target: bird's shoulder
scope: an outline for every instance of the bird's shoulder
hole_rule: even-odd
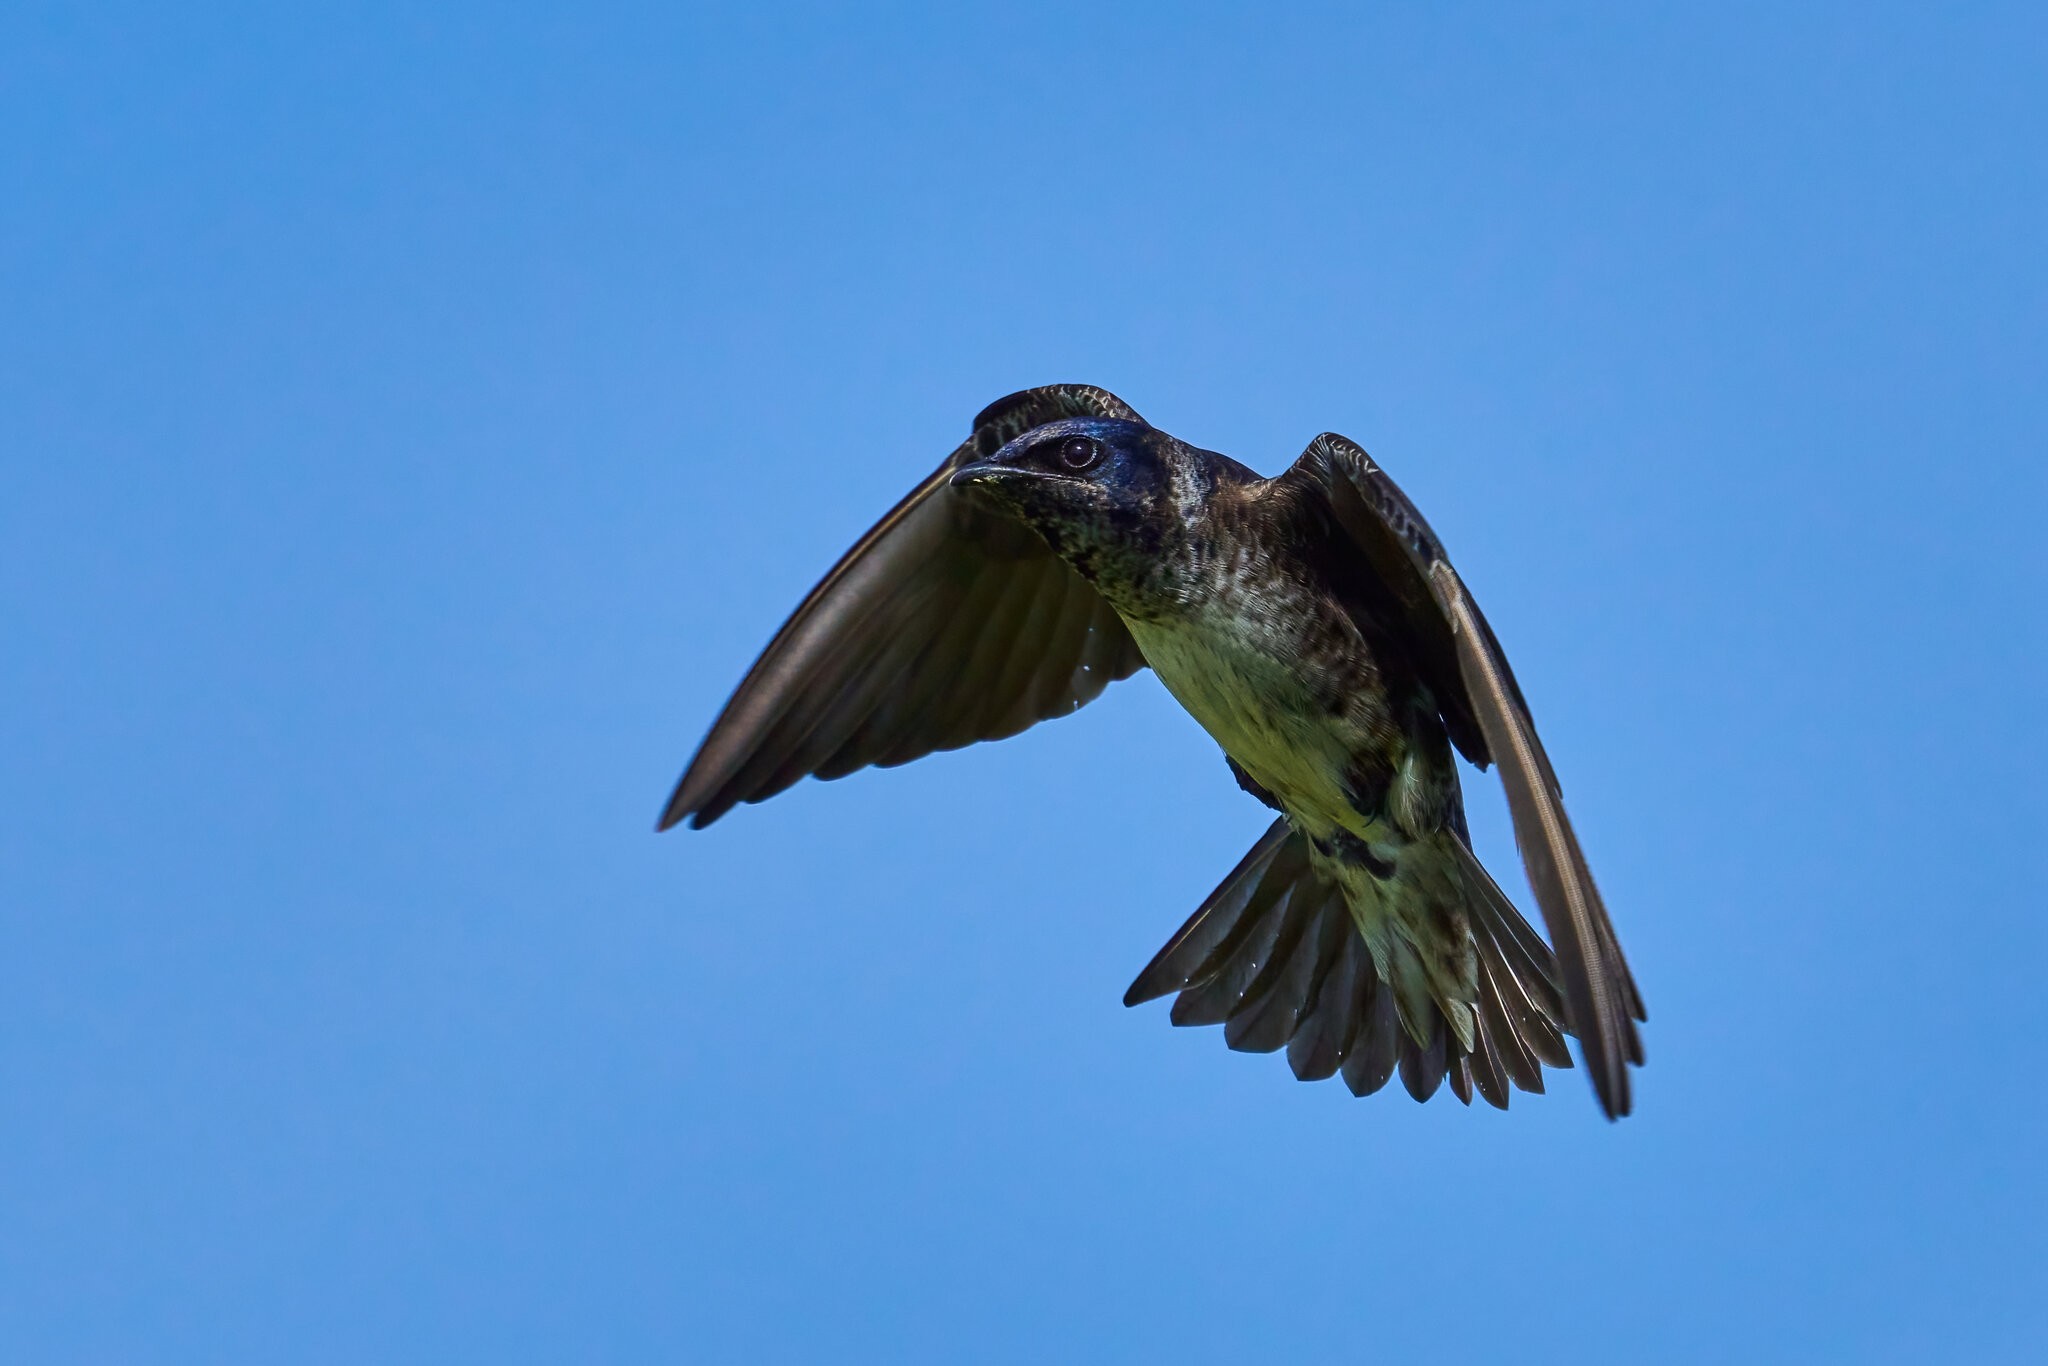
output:
[[[1361,641],[1330,557],[1332,538],[1327,516],[1288,479],[1264,479],[1232,463],[1207,491],[1198,513],[1187,520],[1182,593],[1187,628],[1244,651],[1287,659],[1294,666],[1319,665],[1334,673],[1348,672],[1339,663],[1357,654]]]
[[[1339,559],[1343,548],[1326,499],[1294,469],[1264,479],[1232,462],[1225,475],[1212,485],[1193,530],[1221,585],[1239,592],[1258,592],[1296,602],[1301,608],[1338,597],[1341,578]]]

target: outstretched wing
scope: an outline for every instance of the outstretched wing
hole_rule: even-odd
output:
[[[1519,849],[1556,952],[1569,1024],[1579,1038],[1597,1095],[1610,1118],[1630,1112],[1629,1064],[1644,1058],[1636,1023],[1647,1015],[1565,809],[1559,784],[1521,691],[1486,620],[1449,561],[1443,546],[1407,497],[1359,446],[1330,432],[1317,438],[1283,477],[1320,492],[1345,540],[1361,553],[1364,563],[1351,588],[1377,617],[1398,627],[1438,702],[1455,744],[1476,765],[1498,762]]]
[[[1041,720],[1070,713],[1145,664],[1116,612],[1031,530],[948,486],[953,470],[1044,423],[1081,415],[1143,420],[1112,393],[1085,385],[1056,385],[1027,390],[998,401],[978,415],[968,440],[857,543],[809,594],[749,671],[704,740],[662,813],[660,830],[687,819],[700,829],[739,803],[760,801],[812,774],[829,780],[869,765],[900,765],[932,752],[1012,735]]]

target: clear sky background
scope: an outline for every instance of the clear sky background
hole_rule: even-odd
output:
[[[2048,399],[2048,22],[2037,5],[1179,6],[109,7],[22,3],[0,13],[0,1355],[25,1363],[706,1361],[2036,1362],[2048,1358],[2042,886]],[[1118,999],[1129,979],[1266,824],[1205,737],[1148,675],[1021,739],[795,790],[702,832],[650,833],[667,790],[741,671],[819,573],[1002,393],[1056,379],[1108,385],[1166,429],[1273,473],[1326,427],[1367,444],[1425,508],[1495,622],[1530,694],[1651,1009],[1636,1118],[1609,1126],[1577,1073],[1505,1114],[1318,1085]],[[1493,779],[1468,784],[1481,850],[1524,897]]]

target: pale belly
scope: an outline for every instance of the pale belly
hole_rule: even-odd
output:
[[[1244,770],[1281,805],[1293,827],[1312,840],[1310,856],[1324,877],[1338,885],[1382,979],[1392,983],[1413,1038],[1424,1039],[1432,1001],[1443,1011],[1463,1048],[1473,1046],[1471,1014],[1463,1003],[1476,998],[1476,961],[1463,920],[1461,875],[1436,842],[1414,839],[1395,824],[1395,810],[1433,787],[1413,746],[1395,741],[1369,668],[1345,706],[1334,712],[1298,663],[1304,651],[1281,623],[1263,640],[1259,625],[1216,616],[1163,623],[1127,621],[1134,638],[1167,689]],[[1351,782],[1362,761],[1381,764],[1390,776],[1386,806],[1369,816],[1356,808]],[[1326,843],[1341,831],[1360,839],[1369,860]]]
[[[1241,623],[1194,620],[1128,623],[1134,638],[1168,691],[1248,774],[1279,801],[1298,828],[1315,837],[1341,829],[1369,838],[1375,833],[1366,817],[1354,810],[1348,783],[1360,737],[1318,701],[1298,672],[1299,650],[1288,640],[1262,641]]]

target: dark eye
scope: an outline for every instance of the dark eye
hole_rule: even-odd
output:
[[[1062,442],[1057,451],[1057,458],[1062,467],[1071,471],[1085,471],[1099,462],[1103,453],[1101,444],[1095,440],[1084,436],[1073,436]]]

